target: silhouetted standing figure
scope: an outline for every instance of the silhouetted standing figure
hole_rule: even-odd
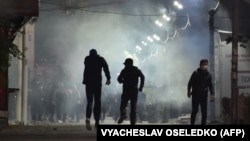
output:
[[[212,81],[212,77],[209,71],[208,70],[208,60],[206,59],[202,59],[200,62],[200,67],[192,73],[188,83],[188,90],[187,95],[190,99],[190,96],[192,96],[192,104],[191,121],[190,121],[192,126],[193,125],[195,124],[195,119],[200,105],[201,111],[201,124],[204,125],[206,124],[207,118],[207,103],[208,91],[210,91],[210,101],[214,101],[214,89]]]
[[[95,125],[96,127],[99,123],[101,111],[101,100],[102,80],[102,70],[104,71],[106,78],[106,85],[108,85],[112,82],[110,82],[111,77],[110,74],[109,67],[106,61],[102,56],[98,55],[96,50],[95,49],[91,49],[88,56],[85,57],[84,64],[85,66],[83,74],[83,82],[82,82],[85,86],[87,102],[86,111],[86,128],[89,130],[91,130],[90,121],[92,112],[93,100],[94,98],[94,113]]]
[[[127,117],[126,114],[126,108],[129,101],[130,101],[130,123],[131,125],[135,125],[136,121],[136,108],[138,96],[138,90],[141,91],[143,91],[142,90],[144,86],[145,77],[141,70],[138,67],[134,66],[133,65],[133,61],[131,58],[127,58],[124,63],[125,67],[121,71],[117,79],[119,83],[121,83],[123,84],[123,88],[121,97],[120,110],[120,117],[118,121],[118,124],[122,123]],[[139,80],[140,77],[140,81],[139,90],[138,88]]]

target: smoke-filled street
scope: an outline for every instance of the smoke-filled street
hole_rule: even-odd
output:
[[[137,108],[137,121],[151,123],[168,123],[173,119],[188,116],[191,112],[191,98],[188,98],[187,93],[188,82],[193,71],[199,68],[200,59],[209,59],[209,65],[208,70],[211,71],[213,80],[216,97],[215,102],[208,102],[208,121],[216,120],[221,117],[221,113],[220,102],[223,95],[217,95],[220,87],[217,83],[220,75],[219,71],[221,66],[216,59],[221,55],[215,56],[210,46],[209,15],[208,11],[213,8],[218,4],[218,0],[182,0],[178,1],[168,0],[68,0],[39,0],[39,17],[30,26],[32,30],[27,30],[27,35],[26,40],[33,43],[32,45],[28,44],[28,52],[26,52],[29,57],[28,63],[27,80],[27,108],[20,109],[18,106],[24,98],[18,97],[21,91],[9,94],[9,122],[13,124],[17,123],[21,120],[27,119],[27,123],[31,125],[36,124],[42,124],[81,123],[85,122],[86,106],[86,101],[85,85],[83,85],[84,58],[89,55],[90,49],[96,49],[97,53],[106,59],[110,70],[111,82],[109,86],[105,84],[106,79],[103,73],[102,84],[102,108],[101,121],[104,122],[106,117],[116,123],[119,117],[119,109],[122,90],[122,85],[118,83],[117,78],[120,72],[124,67],[124,60],[131,57],[134,61],[134,65],[141,69],[145,76],[145,85],[143,91],[139,93]],[[16,87],[23,86],[18,78],[20,77],[18,60],[13,59],[9,77],[10,87]],[[217,17],[215,21],[222,24],[231,20],[227,17]],[[228,16],[227,10],[222,4],[220,11]],[[25,117],[20,113],[27,109]],[[225,27],[230,27],[232,24],[225,24]],[[21,42],[20,39],[15,41],[17,44]],[[190,123],[185,121],[183,124]]]
[[[175,7],[171,1],[152,1],[148,0],[130,1],[121,0],[119,1],[86,1],[77,3],[77,1],[70,1],[67,3],[59,3],[55,1],[41,1],[40,6],[40,14],[37,22],[35,25],[35,65],[33,79],[31,78],[30,88],[36,92],[41,90],[40,99],[44,98],[43,105],[39,108],[50,116],[54,115],[52,110],[53,104],[57,101],[55,92],[57,88],[66,91],[74,86],[80,93],[81,99],[77,98],[68,98],[62,105],[66,110],[73,111],[69,108],[80,106],[74,104],[81,102],[80,113],[84,114],[85,96],[84,85],[82,85],[83,65],[84,57],[88,55],[90,49],[95,48],[101,56],[105,57],[109,65],[111,74],[111,86],[103,85],[103,94],[102,98],[105,110],[109,115],[116,115],[117,106],[113,106],[120,98],[121,92],[121,88],[116,79],[119,72],[123,67],[124,58],[130,57],[134,59],[134,63],[143,70],[146,79],[144,92],[147,97],[143,106],[146,110],[142,113],[145,119],[155,122],[167,121],[168,116],[178,117],[182,114],[188,114],[191,107],[190,100],[186,96],[187,83],[192,71],[198,67],[200,58],[208,58],[209,54],[208,37],[208,26],[206,9],[202,10],[200,7],[208,8],[217,3],[211,2],[207,3],[199,1],[194,5],[190,3],[183,2],[183,8]],[[39,82],[38,90],[34,87],[35,81]],[[151,115],[159,115],[152,119],[148,119]],[[168,19],[164,18],[164,15],[168,17]],[[162,24],[159,27],[158,22]],[[69,5],[73,7],[65,7]]]
[[[0,0],[0,135],[1,141],[24,140],[50,141],[83,140],[101,140],[105,137],[147,137],[151,136],[176,137],[217,137],[222,138],[230,137],[245,138],[249,136],[247,128],[234,125],[248,125],[250,120],[250,22],[248,13],[250,13],[250,0],[89,0]],[[222,125],[217,127],[207,126],[208,130],[202,126],[198,127],[187,125]],[[98,130],[103,127],[108,129]],[[231,125],[227,127],[223,125]]]

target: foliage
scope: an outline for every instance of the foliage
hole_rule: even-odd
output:
[[[18,59],[22,59],[24,57],[23,53],[19,50],[17,45],[13,43],[11,36],[13,35],[15,27],[13,23],[6,20],[1,20],[0,23],[0,32],[1,30],[0,37],[0,72],[5,71],[11,66],[11,62],[13,57]]]

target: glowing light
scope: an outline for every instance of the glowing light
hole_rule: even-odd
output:
[[[153,37],[155,39],[158,41],[160,40],[160,37],[158,35],[154,34]]]
[[[183,5],[177,1],[174,1],[174,5],[179,9],[183,9]]]
[[[141,47],[137,45],[136,48],[139,52],[140,51],[143,49]]]
[[[136,45],[136,52],[141,53],[142,48],[140,46]]]
[[[170,17],[164,14],[163,17],[165,20],[170,21],[172,19]]]
[[[178,1],[174,1],[174,5],[177,6],[179,5],[179,2]]]
[[[180,9],[183,9],[183,5],[179,4],[177,7]]]
[[[147,43],[143,41],[141,43],[145,46],[147,46]]]
[[[162,27],[163,24],[157,20],[156,22],[155,20],[155,24],[156,24],[161,27]]]
[[[151,42],[153,42],[153,39],[152,38],[148,36],[147,39]]]

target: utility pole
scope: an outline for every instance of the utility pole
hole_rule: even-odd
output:
[[[23,31],[22,40],[23,38],[22,45],[22,53],[23,53],[25,57],[23,58],[22,67],[22,90],[21,88],[22,94],[22,116],[21,118],[24,125],[27,125],[27,111],[28,107],[27,105],[28,101],[27,97],[28,97],[28,67],[28,60],[27,55],[28,57],[27,53],[28,51],[27,44],[27,37],[26,39],[27,33],[26,26],[23,27]]]
[[[211,72],[213,75],[214,76],[214,17],[218,10],[219,8],[220,2],[219,0],[215,8],[213,8],[208,11],[209,21],[208,20],[209,24],[209,48],[210,54],[209,52],[210,56],[209,60],[210,67],[209,67]],[[210,108],[211,114],[211,120],[214,120],[215,118],[215,103],[212,103],[211,110]],[[212,79],[215,80],[214,78]],[[213,84],[214,86],[214,81]]]
[[[238,76],[238,16],[239,0],[232,0],[233,3],[232,4],[233,11],[232,16],[232,49],[231,74],[231,110],[232,108],[231,115],[231,123],[233,124],[237,124],[238,122],[238,86],[237,82]]]

